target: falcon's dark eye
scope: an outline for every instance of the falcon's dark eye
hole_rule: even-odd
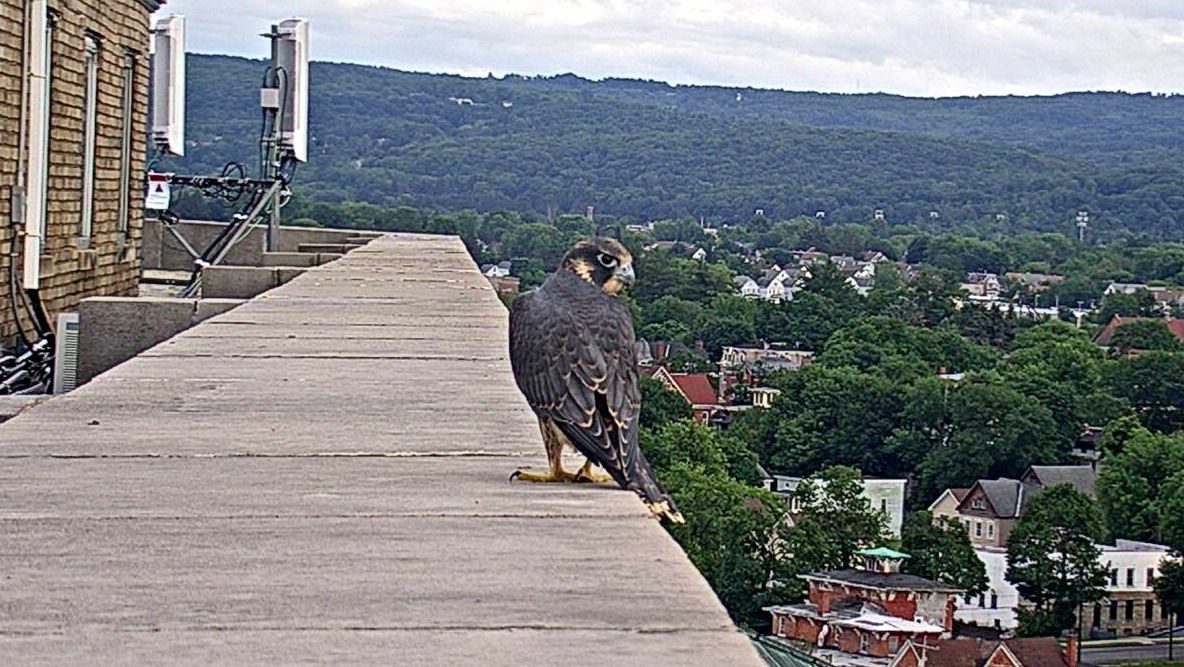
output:
[[[600,264],[607,268],[611,268],[617,265],[618,261],[617,259],[605,253],[600,253],[597,257]]]

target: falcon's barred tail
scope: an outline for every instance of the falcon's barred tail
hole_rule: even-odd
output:
[[[631,470],[627,473],[629,480],[625,487],[635,491],[640,496],[654,515],[660,517],[664,516],[673,523],[683,524],[686,520],[676,506],[672,498],[660,485],[642,452],[638,449],[637,457]]]

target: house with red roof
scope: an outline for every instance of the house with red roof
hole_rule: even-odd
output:
[[[691,404],[695,419],[700,424],[709,424],[719,411],[724,407],[718,397],[717,392],[707,375],[702,373],[673,373],[661,366],[647,366],[641,368],[642,372],[652,378],[661,382],[666,386],[680,395]]]
[[[1136,322],[1143,319],[1153,319],[1151,318],[1125,317],[1114,315],[1094,339],[1094,343],[1104,347],[1109,346],[1116,329],[1121,325]],[[1176,339],[1184,343],[1184,319],[1176,318],[1166,318],[1162,320]]]

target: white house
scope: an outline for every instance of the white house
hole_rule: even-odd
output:
[[[497,264],[487,264],[481,266],[481,270],[484,275],[488,277],[497,278],[506,277],[510,275],[512,264],[508,261],[504,261]]]
[[[864,478],[863,483],[863,491],[861,495],[868,500],[872,509],[884,512],[887,518],[887,528],[892,537],[900,538],[903,521],[906,480],[900,479],[884,479]],[[766,488],[773,493],[786,499],[790,506],[791,513],[798,513],[801,509],[799,502],[795,495],[796,490],[804,478],[772,475],[764,480]]]
[[[1110,578],[1106,586],[1107,599],[1094,605],[1092,610],[1086,610],[1084,620],[1093,633],[1122,636],[1139,634],[1168,627],[1168,619],[1153,592],[1153,581],[1158,575],[1163,560],[1170,551],[1167,546],[1128,540],[1117,540],[1114,545],[1099,545],[1101,551],[1100,560],[1110,572]]]
[[[748,298],[759,298],[761,293],[761,289],[755,279],[745,275],[735,277],[735,283],[741,296]]]
[[[1014,630],[1018,625],[1017,608],[1020,602],[1018,590],[1004,578],[1007,570],[1006,549],[993,547],[975,548],[975,553],[985,565],[988,581],[988,587],[985,593],[978,595],[968,595],[957,599],[955,603],[955,619],[964,623],[971,624],[981,627],[1005,630]]]
[[[1124,294],[1134,294],[1141,291],[1156,291],[1166,289],[1162,287],[1151,287],[1145,284],[1139,283],[1127,283],[1111,282],[1103,292],[1104,295],[1110,295],[1119,293]]]
[[[720,373],[747,371],[799,370],[811,364],[815,353],[811,351],[793,350],[767,346],[762,347],[725,346],[721,352]]]
[[[750,389],[750,393],[753,406],[758,408],[767,409],[771,408],[773,400],[782,393],[779,389],[764,387],[754,387]]]
[[[1152,584],[1169,549],[1165,546],[1127,540],[1117,540],[1114,545],[1098,545],[1101,552],[1098,560],[1110,571],[1110,579],[1105,588],[1107,599],[1083,609],[1084,626],[1093,634],[1123,636],[1138,634],[1167,627],[1168,620],[1153,593]],[[982,627],[1010,630],[1018,626],[1016,610],[1021,601],[1018,591],[1006,578],[1006,548],[980,547],[974,550],[987,569],[988,589],[984,594],[963,597],[956,600],[955,619]]]

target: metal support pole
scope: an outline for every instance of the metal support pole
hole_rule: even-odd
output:
[[[1174,639],[1175,629],[1180,623],[1182,614],[1180,613],[1169,614],[1169,618],[1174,617],[1171,621],[1171,625],[1169,629],[1168,659],[1169,663],[1174,661]]]
[[[234,244],[233,236],[240,232],[243,226],[248,226],[258,217],[269,200],[278,196],[282,186],[282,181],[277,180],[259,201],[259,203],[244,216],[240,217],[236,222],[231,224],[237,229],[233,230],[229,240],[219,251],[209,263],[215,265],[219,265],[226,255],[230,251]]]
[[[1084,601],[1079,602],[1077,617],[1077,640],[1075,650],[1075,665],[1081,665],[1081,655],[1083,638],[1084,616]]]
[[[280,217],[280,201],[281,193],[280,188],[273,186],[270,201],[271,207],[267,229],[265,249],[268,252],[278,252],[279,247]]]

